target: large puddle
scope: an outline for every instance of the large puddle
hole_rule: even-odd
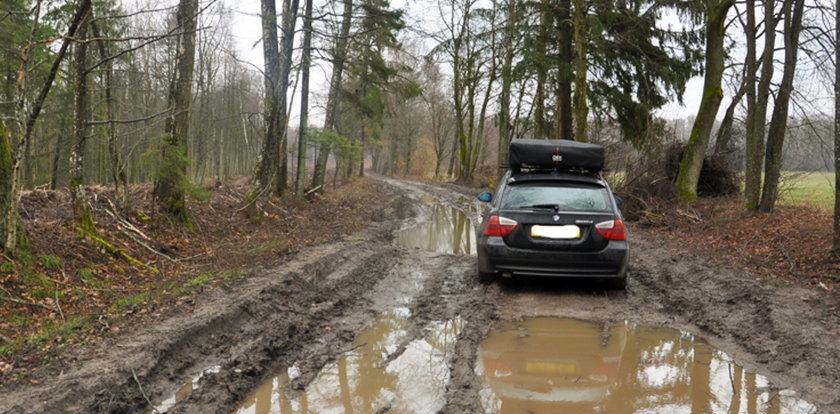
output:
[[[423,249],[439,253],[456,254],[476,254],[476,229],[472,221],[464,211],[438,203],[429,206],[430,216],[428,221],[424,221],[413,227],[400,231],[397,235],[398,242],[403,246]]]
[[[327,365],[307,387],[304,391],[291,398],[287,394],[289,382],[297,376],[297,368],[293,366],[261,385],[244,403],[236,413],[242,414],[295,413],[434,413],[443,407],[445,387],[449,379],[448,362],[458,334],[464,325],[461,320],[432,323],[425,328],[425,338],[406,343],[411,310],[405,307],[396,309],[381,316],[358,336],[352,346],[333,363]]]
[[[480,346],[476,371],[484,383],[481,394],[484,411],[490,413],[694,413],[760,414],[815,413],[816,407],[795,397],[793,392],[773,387],[764,377],[748,372],[729,357],[691,334],[671,329],[626,323],[597,323],[571,319],[549,318],[536,318],[518,322],[505,322],[494,328]]]

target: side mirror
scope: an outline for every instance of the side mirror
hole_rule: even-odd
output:
[[[623,205],[623,200],[619,197],[614,195],[615,202],[618,207],[621,207],[622,203]]]
[[[483,202],[490,202],[492,199],[492,193],[488,192],[484,192],[478,195],[478,199]]]

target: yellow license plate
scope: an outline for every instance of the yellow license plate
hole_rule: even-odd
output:
[[[544,362],[526,362],[525,371],[530,374],[549,375],[572,375],[576,374],[576,366],[573,364],[556,363]]]
[[[575,225],[548,226],[538,225],[533,225],[531,228],[531,236],[536,237],[554,239],[577,239],[581,237],[581,231],[579,226]]]

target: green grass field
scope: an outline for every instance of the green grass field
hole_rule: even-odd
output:
[[[827,210],[832,210],[834,206],[834,173],[828,172],[789,172],[784,172],[780,184],[780,194],[779,203],[786,205],[805,205]],[[605,174],[606,178],[614,188],[620,186],[624,177],[624,172],[616,171]]]
[[[828,172],[784,172],[780,187],[780,196],[779,201],[781,204],[794,205],[806,205],[829,210],[833,209],[834,205],[834,173]]]

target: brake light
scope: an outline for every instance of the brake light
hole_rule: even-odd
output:
[[[489,219],[483,235],[490,236],[507,236],[515,229],[518,223],[514,220],[496,215],[492,215]]]
[[[598,223],[594,226],[603,238],[610,240],[626,240],[626,232],[625,227],[622,220],[618,219]]]

